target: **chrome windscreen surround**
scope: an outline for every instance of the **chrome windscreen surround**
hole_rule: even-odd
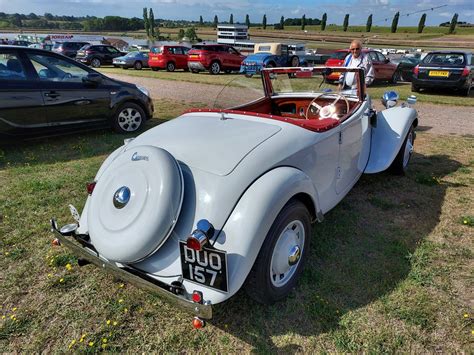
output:
[[[212,304],[201,304],[192,302],[191,298],[187,299],[184,295],[178,295],[163,287],[172,287],[165,284],[159,285],[159,281],[151,282],[152,276],[147,277],[149,280],[145,279],[134,273],[130,272],[125,269],[116,266],[116,264],[102,259],[82,246],[75,240],[71,237],[62,236],[57,230],[53,230],[62,245],[70,249],[78,258],[86,260],[118,278],[145,290],[155,293],[161,296],[168,302],[175,306],[203,319],[212,319]]]

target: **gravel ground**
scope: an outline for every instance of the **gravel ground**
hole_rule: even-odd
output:
[[[455,106],[439,105],[419,102],[415,106],[419,115],[419,125],[418,129],[435,134],[474,135],[474,107]],[[214,85],[147,78],[129,76],[125,75],[108,74],[109,76],[117,79],[142,85],[149,89],[152,97],[155,99],[169,99],[207,104],[212,107],[215,103],[216,98],[221,92],[223,87],[219,85]],[[243,102],[252,100],[256,98],[255,93],[249,92],[244,98]],[[227,107],[232,106],[237,103],[232,102],[230,96],[226,95],[226,99]],[[377,110],[384,108],[379,101],[375,101],[374,105]],[[235,97],[242,98],[242,92],[237,93],[237,89]]]

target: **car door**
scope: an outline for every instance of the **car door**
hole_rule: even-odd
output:
[[[380,52],[376,52],[378,59],[381,64],[381,69],[383,73],[384,77],[384,79],[390,80],[392,77],[395,71],[396,67],[393,63],[389,62],[391,61],[381,53]]]
[[[232,67],[235,68],[239,68],[240,70],[241,61],[242,63],[243,58],[237,50],[230,46],[228,51]]]
[[[105,62],[108,64],[112,64],[114,58],[121,56],[122,54],[119,50],[113,47],[105,47],[104,50],[104,54],[105,52],[107,56],[107,60]]]
[[[381,63],[377,54],[375,51],[371,51],[367,52],[367,54],[370,58],[371,59],[374,71],[374,79],[378,80],[382,80],[386,79],[386,75],[384,72],[383,63]]]
[[[94,85],[83,82],[83,78],[87,76],[92,70],[79,65],[74,60],[64,58],[52,54],[41,52],[27,53],[37,76],[37,86],[41,91],[45,105],[48,124],[51,126],[69,125],[89,122],[90,123],[104,120],[108,117],[111,98],[111,92],[112,88],[107,85],[101,84]]]
[[[186,67],[187,67],[187,57],[184,53],[182,49],[182,47],[175,47],[173,48],[174,52],[174,56],[176,63],[176,68],[178,69],[182,69]]]
[[[336,193],[344,195],[356,182],[364,170],[369,158],[370,146],[370,136],[371,132],[369,119],[370,105],[369,100],[365,100],[357,110],[346,120],[341,123],[341,127],[339,141],[339,165],[337,170],[336,185]]]
[[[25,64],[26,58],[21,52],[11,48],[4,47],[0,49],[0,134],[18,135],[30,132],[47,126],[47,119],[41,90],[36,87],[32,72],[28,70],[28,65]]]

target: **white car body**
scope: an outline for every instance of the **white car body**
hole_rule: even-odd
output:
[[[297,200],[307,209],[312,221],[322,221],[325,214],[340,202],[364,173],[377,173],[390,167],[401,150],[404,155],[404,170],[413,147],[405,143],[417,122],[417,112],[411,107],[394,107],[375,114],[371,109],[371,102],[361,86],[343,95],[347,100],[339,98],[337,93],[279,93],[271,86],[272,76],[295,75],[289,82],[310,73],[323,73],[324,68],[277,68],[264,70],[263,75],[266,97],[242,107],[229,110],[194,110],[144,133],[113,152],[105,161],[95,177],[96,187],[86,203],[76,229],[71,233],[66,228],[61,231],[53,224],[62,242],[72,248],[78,255],[123,277],[128,274],[134,283],[149,289],[161,288],[169,300],[176,299],[197,316],[210,319],[212,305],[225,301],[237,292],[245,283],[260,254],[270,230],[289,201]],[[347,114],[338,114],[326,119],[332,126],[313,130],[299,125],[310,123],[313,108],[295,110],[295,115],[271,115],[249,110],[271,101],[311,100],[321,94],[321,99],[350,108]],[[202,219],[208,220],[215,229],[207,242],[212,246],[201,269],[192,259],[188,278],[184,277],[183,249],[187,254],[187,247],[181,247]],[[209,270],[213,249],[226,253],[225,269]],[[116,207],[115,200],[121,186],[129,186],[132,196],[129,205]],[[208,285],[215,272],[226,272],[226,291]],[[295,264],[281,266],[292,282],[300,267],[300,256],[295,256]],[[354,73],[363,79],[361,69],[338,68],[334,70]],[[73,247],[71,234],[78,239],[87,236],[86,241],[78,240],[82,245]],[[149,167],[157,162],[170,165],[170,169]],[[193,302],[192,294],[202,292],[202,302]],[[294,245],[280,246],[281,237],[274,248],[286,248]],[[314,115],[323,116],[323,104]],[[134,191],[142,202],[134,204]],[[163,217],[167,222],[160,226],[155,226]],[[293,238],[286,232],[284,242]],[[160,233],[159,241],[154,242],[154,235]],[[153,179],[163,182],[155,187]],[[179,179],[183,184],[168,183]],[[189,260],[198,255],[191,251]],[[178,169],[171,167],[175,159]],[[278,261],[272,253],[272,263]]]

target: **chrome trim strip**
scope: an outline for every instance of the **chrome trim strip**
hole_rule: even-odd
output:
[[[82,123],[91,123],[95,122],[104,121],[104,119],[94,119],[80,120],[65,122],[50,122],[38,124],[34,124],[24,125],[15,123],[7,120],[1,117],[0,116],[0,121],[4,122],[12,127],[19,128],[37,128],[52,127],[63,126]]]
[[[85,259],[91,263],[103,269],[107,272],[144,290],[158,294],[166,301],[177,307],[189,312],[196,316],[205,319],[212,319],[212,305],[208,304],[198,304],[184,298],[184,296],[177,295],[155,284],[125,270],[108,261],[102,260],[97,256],[88,251],[77,242],[70,237],[66,237],[55,231],[57,237],[61,244],[69,248],[74,254],[80,258]]]

